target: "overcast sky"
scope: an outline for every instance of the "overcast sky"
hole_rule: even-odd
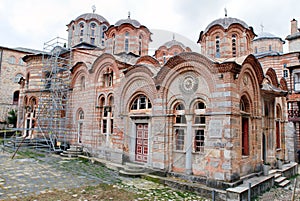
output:
[[[263,25],[263,30],[285,39],[286,36],[290,34],[290,21],[294,18],[299,21],[300,19],[300,0],[186,0],[0,0],[0,46],[11,47],[23,47],[42,50],[44,43],[58,36],[63,38],[67,38],[66,25],[72,20],[84,13],[88,13],[92,12],[92,6],[96,5],[96,13],[101,15],[108,20],[110,24],[115,24],[118,20],[127,18],[129,10],[131,14],[131,18],[136,20],[150,29],[162,29],[183,35],[195,42],[195,44],[201,31],[205,30],[208,24],[216,19],[224,17],[224,8],[227,8],[228,17],[234,17],[242,20],[254,28],[256,35],[261,31],[261,25]]]

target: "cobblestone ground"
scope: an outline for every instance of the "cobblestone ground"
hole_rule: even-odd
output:
[[[117,172],[108,169],[102,166],[93,164],[84,160],[74,159],[65,159],[55,155],[46,154],[45,157],[23,158],[16,157],[15,159],[11,159],[12,153],[2,152],[0,154],[0,162],[1,166],[0,171],[0,200],[10,199],[14,199],[30,195],[41,194],[55,190],[55,189],[66,190],[83,186],[95,186],[102,183],[111,184],[116,188],[119,188],[139,195],[137,200],[202,200],[206,200],[192,193],[178,191],[153,182],[138,178],[129,178],[119,176]]]
[[[283,188],[275,187],[274,187],[257,198],[254,200],[261,201],[300,201],[300,175],[299,177],[300,170],[298,165],[298,176],[291,179],[289,180],[291,181],[290,184]]]
[[[175,190],[153,182],[138,178],[129,178],[119,176],[117,172],[108,169],[102,166],[93,164],[84,160],[62,158],[56,155],[48,154],[42,157],[36,157],[31,158],[25,157],[18,157],[11,159],[12,153],[0,152],[0,200],[13,199],[36,194],[40,194],[57,189],[64,190],[86,186],[95,186],[102,183],[112,184],[114,188],[122,189],[139,195],[137,200],[166,200],[170,201],[174,200],[209,200],[200,197],[194,194]],[[255,199],[263,201],[291,201],[294,194],[294,200],[300,201],[300,181],[299,176],[291,180],[291,184],[284,188],[274,188]]]

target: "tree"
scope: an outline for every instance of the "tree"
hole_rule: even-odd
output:
[[[17,121],[17,111],[13,109],[9,111],[8,114],[8,124],[13,124],[13,127],[16,127]]]

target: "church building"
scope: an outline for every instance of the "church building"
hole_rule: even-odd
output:
[[[294,135],[293,125],[288,123],[287,98],[289,90],[287,80],[282,72],[282,68],[273,68],[270,57],[289,62],[288,58],[282,52],[283,40],[269,35],[258,36],[250,25],[239,19],[225,16],[210,23],[199,35],[198,43],[201,47],[201,52],[194,52],[175,38],[162,44],[155,51],[154,55],[149,55],[149,45],[152,41],[150,29],[130,16],[111,25],[104,17],[93,12],[81,15],[67,25],[68,40],[59,45],[54,41],[49,41],[51,49],[45,54],[26,55],[23,59],[27,64],[25,81],[21,83],[19,107],[19,122],[23,130],[23,136],[32,139],[47,139],[54,150],[59,149],[65,144],[82,146],[83,150],[92,156],[123,165],[127,162],[136,163],[154,171],[197,177],[208,185],[217,187],[221,183],[238,181],[242,177],[262,171],[263,164],[269,163],[275,169],[277,159],[287,163],[295,160]],[[296,55],[289,54],[292,59]]]

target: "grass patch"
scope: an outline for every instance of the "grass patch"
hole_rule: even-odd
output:
[[[298,173],[289,178],[289,180],[293,180],[297,178],[299,175]]]
[[[41,157],[45,157],[46,155],[42,153],[39,153],[39,152],[27,149],[23,149],[25,150],[18,150],[16,158],[36,158],[34,159]]]

